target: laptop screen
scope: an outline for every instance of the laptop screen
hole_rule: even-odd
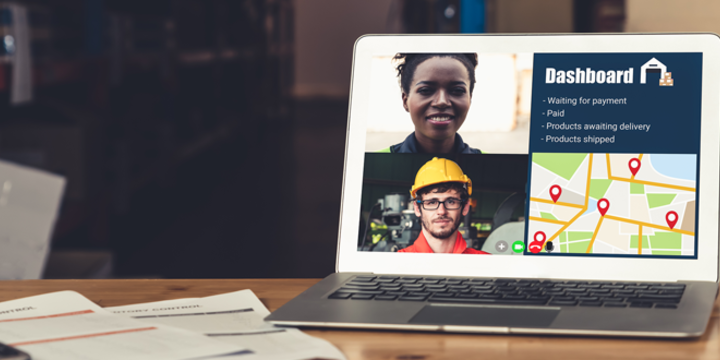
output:
[[[701,121],[702,53],[479,53],[390,53],[373,55],[367,111],[367,127],[360,221],[357,250],[366,252],[441,253],[492,255],[622,257],[698,259],[697,227]]]

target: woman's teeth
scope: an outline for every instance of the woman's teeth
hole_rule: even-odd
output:
[[[432,121],[447,121],[451,120],[451,117],[449,116],[435,116],[427,118]]]

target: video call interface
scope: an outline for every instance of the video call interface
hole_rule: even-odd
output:
[[[362,198],[357,250],[369,252],[432,253],[517,256],[581,256],[697,259],[697,225],[701,123],[702,53],[480,53],[447,53],[377,54],[372,60]]]

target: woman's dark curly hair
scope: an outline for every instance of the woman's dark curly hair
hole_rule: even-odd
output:
[[[396,69],[400,78],[400,85],[404,93],[409,94],[410,88],[414,73],[418,65],[428,59],[436,57],[447,57],[455,59],[461,62],[466,68],[468,72],[470,81],[469,88],[471,96],[475,83],[475,69],[478,63],[478,58],[477,53],[397,53],[392,60],[399,62]]]

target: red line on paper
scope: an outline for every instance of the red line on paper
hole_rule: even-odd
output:
[[[110,335],[120,334],[127,333],[145,331],[158,329],[155,327],[147,327],[143,328],[130,329],[98,333],[81,335],[65,337],[48,339],[37,340],[31,341],[21,342],[9,344],[11,346],[19,346],[39,344],[45,343],[88,338]]]
[[[22,321],[26,320],[43,319],[59,317],[78,315],[86,314],[90,313],[94,313],[94,311],[92,310],[82,310],[84,311],[80,311],[64,313],[50,315],[31,317],[20,318],[12,319],[0,320],[0,323],[7,322]]]

